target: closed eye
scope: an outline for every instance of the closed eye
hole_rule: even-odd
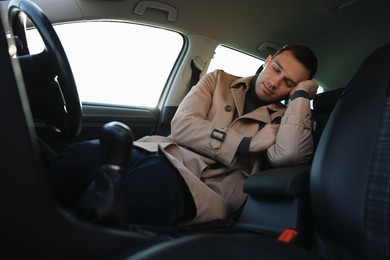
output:
[[[287,79],[285,79],[286,83],[287,86],[291,88],[295,87],[297,85],[294,81]]]
[[[280,73],[281,71],[281,69],[276,65],[274,65],[273,68],[275,72]]]

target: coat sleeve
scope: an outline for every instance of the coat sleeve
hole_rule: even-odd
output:
[[[220,106],[221,96],[225,95],[223,101],[230,100],[226,96],[230,91],[230,83],[237,78],[218,70],[207,74],[193,87],[180,104],[176,113],[171,122],[171,137],[173,141],[198,153],[228,165],[233,161],[234,156],[239,144],[243,137],[241,134],[232,129],[228,129],[233,117],[233,111],[222,118],[222,112],[217,109],[224,109],[224,106]],[[224,141],[217,141],[220,137]],[[234,102],[232,98],[232,106],[234,106]],[[229,87],[229,91],[225,90]]]
[[[276,137],[276,142],[267,151],[267,157],[272,166],[278,167],[306,163],[310,161],[312,156],[313,150],[312,125],[310,105],[310,100],[300,97],[298,97],[290,102],[283,117],[282,118],[280,127]]]

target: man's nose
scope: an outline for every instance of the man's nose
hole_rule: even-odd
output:
[[[279,75],[274,77],[270,80],[271,84],[271,87],[274,89],[278,87],[279,87],[283,80],[283,78],[280,74],[280,77]]]

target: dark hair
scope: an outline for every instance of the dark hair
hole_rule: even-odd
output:
[[[275,57],[285,51],[290,51],[293,55],[304,67],[310,71],[309,79],[313,79],[317,71],[318,63],[317,58],[313,51],[307,47],[302,45],[294,44],[288,44],[290,45],[286,45],[277,51],[273,56],[274,57]]]

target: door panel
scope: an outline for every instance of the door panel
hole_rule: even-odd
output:
[[[113,121],[119,121],[129,126],[131,128],[136,140],[147,135],[152,135],[156,132],[158,119],[159,119],[159,110],[155,108],[137,108],[121,107],[97,105],[87,105],[83,104],[83,121],[81,133],[75,138],[71,140],[60,140],[54,137],[49,131],[44,123],[39,121],[36,122],[36,130],[37,134],[53,151],[57,153],[63,150],[67,146],[75,142],[86,140],[99,139],[101,128],[105,123]]]

